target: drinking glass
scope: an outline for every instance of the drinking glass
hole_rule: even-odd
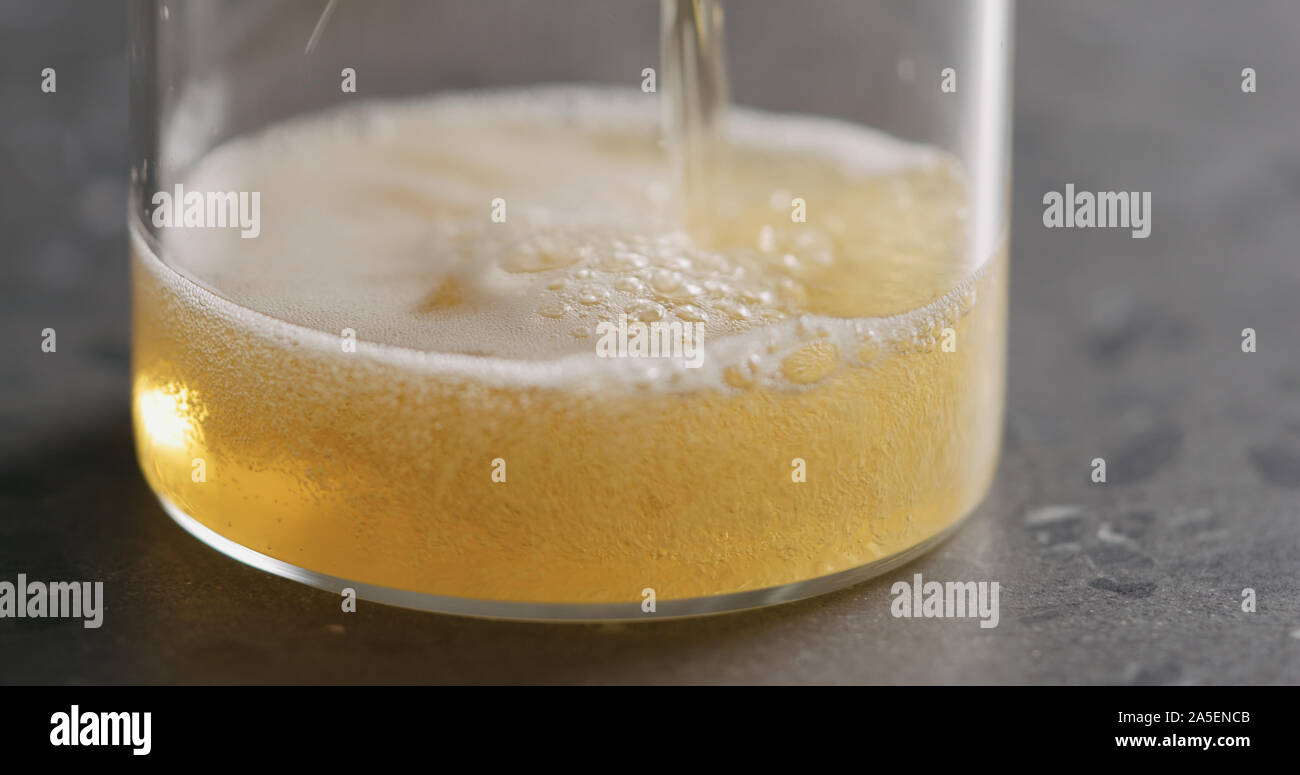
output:
[[[132,47],[133,414],[140,468],[168,514],[194,536],[236,560],[325,589],[391,604],[466,615],[528,619],[634,619],[719,612],[794,600],[852,584],[905,562],[945,538],[980,502],[996,469],[1001,434],[1005,348],[1012,3],[945,0],[738,3],[481,0],[474,2],[250,0],[137,0]]]

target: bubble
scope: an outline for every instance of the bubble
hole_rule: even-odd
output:
[[[716,275],[723,275],[730,271],[732,267],[732,262],[724,255],[717,253],[704,253],[696,257],[694,262],[701,272]]]
[[[753,388],[757,384],[758,372],[757,363],[753,360],[749,360],[742,364],[729,366],[723,372],[723,379],[730,386],[741,389]]]
[[[806,307],[808,299],[808,293],[806,287],[801,283],[791,278],[783,278],[780,283],[780,289],[785,303],[796,308]]]
[[[564,317],[569,310],[568,306],[562,302],[558,301],[550,301],[543,304],[536,309],[538,315],[549,318],[556,319]]]
[[[667,255],[661,254],[656,257],[656,265],[664,268],[681,272],[690,272],[693,268],[693,264],[690,259],[679,255]]]
[[[876,359],[881,354],[881,347],[876,333],[873,329],[867,328],[858,330],[859,340],[857,347],[857,356],[858,360],[864,363],[868,363]]]
[[[782,372],[786,379],[796,384],[806,385],[821,381],[834,371],[839,361],[839,347],[829,340],[820,340],[801,348],[784,359],[781,366]]]
[[[614,288],[617,290],[632,293],[643,293],[647,288],[646,284],[640,278],[633,276],[623,276],[614,281]]]
[[[664,296],[672,300],[682,301],[694,298],[703,294],[703,287],[693,282],[683,281],[675,291],[664,293]]]
[[[544,238],[539,238],[535,240],[521,243],[512,249],[502,263],[503,270],[513,273],[536,273],[570,266],[579,260],[578,250],[568,249],[563,245]]]
[[[642,322],[653,322],[661,320],[667,312],[664,306],[655,302],[643,300],[639,300],[629,305],[627,309],[627,314],[630,320]]]
[[[624,250],[617,250],[601,258],[599,264],[600,268],[610,272],[624,272],[649,266],[650,260],[645,256],[635,252]]]
[[[651,284],[655,290],[661,293],[671,293],[678,290],[681,286],[683,279],[679,273],[666,270],[658,270],[652,275]]]
[[[577,300],[584,305],[592,305],[601,303],[608,297],[609,293],[608,289],[603,286],[595,284],[586,284],[578,291]]]
[[[688,304],[677,307],[674,312],[676,316],[687,322],[698,322],[700,323],[707,322],[707,314],[702,310],[694,305]]]
[[[729,299],[725,299],[717,304],[718,310],[729,317],[735,320],[742,321],[749,320],[752,316],[752,311],[744,305]]]
[[[692,242],[685,233],[680,231],[674,231],[664,233],[654,237],[653,242],[658,245],[666,247],[678,247],[683,248],[689,246]]]
[[[796,331],[799,336],[804,339],[817,338],[825,338],[830,336],[830,331],[813,317],[807,315],[803,315],[798,318],[796,326]]]
[[[963,316],[969,314],[974,308],[977,302],[977,290],[974,284],[971,284],[961,293],[958,305],[959,314]]]

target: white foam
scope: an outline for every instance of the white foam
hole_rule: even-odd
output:
[[[849,364],[866,336],[886,348],[915,337],[960,302],[971,281],[905,315],[848,319],[803,314],[784,277],[765,274],[748,251],[709,251],[691,244],[676,222],[662,159],[654,150],[658,117],[656,100],[641,94],[564,86],[525,91],[458,94],[419,101],[381,102],[295,119],[223,146],[201,161],[185,183],[192,190],[261,190],[263,235],[242,241],[235,232],[176,230],[163,234],[164,265],[136,234],[142,263],[177,296],[256,334],[336,353],[342,328],[358,332],[358,354],[423,372],[450,373],[487,381],[541,386],[618,384],[675,389],[725,385],[726,369],[750,362],[757,382],[786,387],[779,360],[816,339],[832,341]],[[941,154],[864,128],[828,119],[735,110],[727,127],[732,146],[822,159],[844,175],[875,176],[936,162]],[[574,335],[639,304],[656,304],[678,319],[707,318],[703,368],[688,369],[678,360],[598,359],[592,338]],[[499,195],[507,200],[507,223],[491,222],[491,202]]]

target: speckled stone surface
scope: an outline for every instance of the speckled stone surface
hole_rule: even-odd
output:
[[[0,3],[0,578],[103,579],[108,603],[103,629],[85,631],[77,621],[0,620],[0,682],[339,682],[1300,683],[1300,122],[1300,6],[1285,0],[1257,0],[1234,9],[1210,2],[1023,2],[1018,27],[1010,382],[1004,456],[996,485],[981,509],[955,537],[929,556],[881,579],[807,602],[709,619],[624,625],[547,625],[474,621],[361,604],[358,614],[340,614],[338,598],[239,565],[198,544],[163,515],[135,468],[127,416],[128,302],[123,216],[126,172],[126,8],[115,3]],[[1115,230],[1048,230],[1042,227],[1042,195],[1072,182],[1086,190],[1150,190],[1154,206],[1151,238],[1136,241]],[[890,584],[918,572],[933,580],[995,580],[1001,583],[1001,623],[892,618]],[[39,93],[39,71],[58,61],[58,99]],[[59,352],[41,354],[39,331],[57,328]],[[1257,68],[1259,92],[1240,92],[1241,68]],[[1107,484],[1089,481],[1095,456],[1108,462]],[[1257,329],[1258,353],[1241,352],[1241,330]],[[1243,588],[1257,594],[1257,612],[1241,611]]]

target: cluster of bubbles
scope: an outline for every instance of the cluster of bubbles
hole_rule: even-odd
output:
[[[571,233],[555,230],[539,232],[513,245],[500,264],[509,273],[553,272],[535,311],[549,319],[572,319],[580,322],[612,320],[624,312],[629,320],[648,323],[677,321],[705,324],[714,331],[740,330],[781,320],[798,313],[806,292],[792,270],[800,260],[788,253],[778,259],[787,265],[784,271],[771,271],[772,250],[706,250],[695,245],[683,232],[672,232],[656,236],[615,234]],[[591,326],[578,324],[573,330],[575,336],[587,335]]]
[[[592,337],[596,323],[626,314],[629,320],[648,323],[676,321],[705,324],[711,334],[754,332],[753,345],[721,369],[721,378],[733,388],[746,389],[773,381],[802,387],[820,382],[847,362],[865,366],[885,354],[927,354],[940,349],[945,330],[969,313],[976,301],[973,282],[927,306],[879,325],[809,314],[807,281],[815,272],[832,268],[836,259],[833,241],[824,230],[805,224],[795,228],[761,226],[751,247],[711,250],[700,247],[682,231],[653,236],[615,232],[539,229],[509,247],[500,261],[501,269],[513,274],[547,273],[534,311],[543,318],[573,323],[570,333],[576,340]]]

